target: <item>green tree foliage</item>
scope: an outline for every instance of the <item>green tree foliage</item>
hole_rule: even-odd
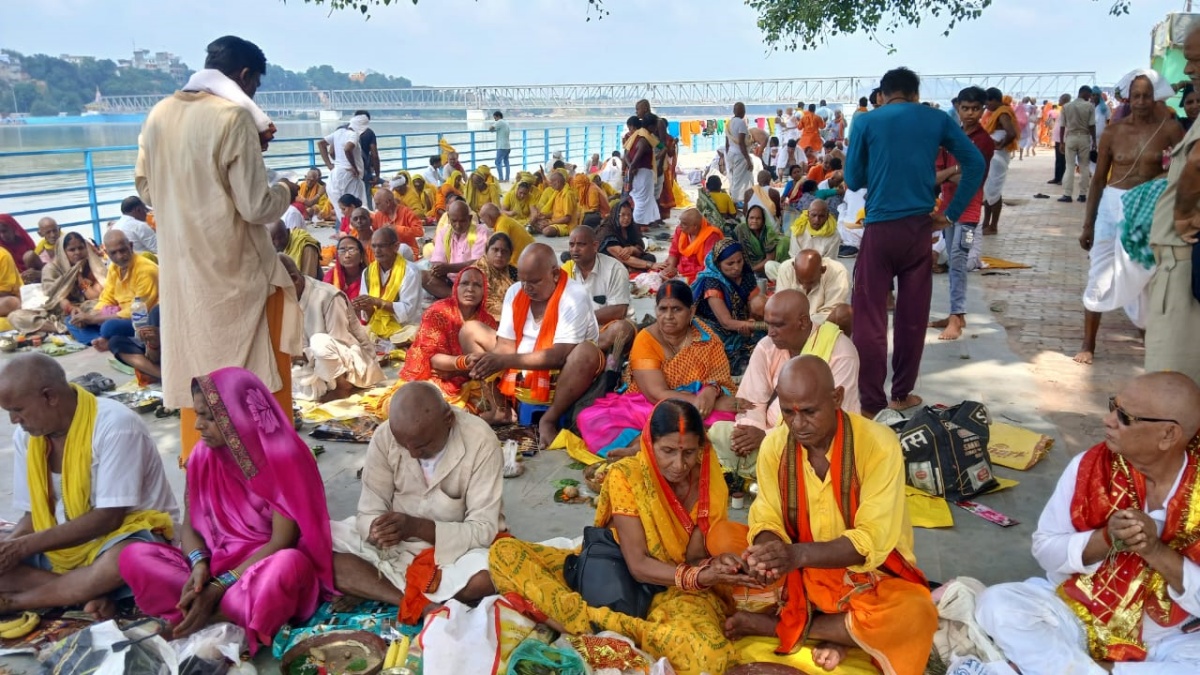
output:
[[[757,11],[759,27],[769,48],[789,51],[815,49],[831,37],[844,34],[865,33],[878,40],[879,33],[892,33],[902,28],[919,26],[924,20],[942,24],[944,36],[962,22],[979,18],[985,9],[992,5],[992,0],[856,0],[852,3],[823,0],[744,0],[745,4]],[[1115,16],[1129,13],[1130,0],[1102,0],[1111,3],[1108,13]]]
[[[402,4],[401,0],[303,0],[307,4],[312,4],[320,6],[326,6],[335,11],[345,10],[356,11],[369,18],[372,8],[387,7]],[[586,0],[588,13],[586,21],[590,21],[594,14],[599,20],[610,14],[603,6],[603,0]],[[412,5],[417,5],[419,0],[411,0]],[[286,4],[287,0],[281,0]]]

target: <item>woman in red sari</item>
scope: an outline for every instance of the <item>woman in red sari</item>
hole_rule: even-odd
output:
[[[421,323],[413,342],[406,355],[405,365],[399,372],[397,382],[381,400],[379,408],[386,415],[392,394],[407,382],[428,381],[442,389],[443,396],[450,404],[473,411],[481,393],[479,383],[470,381],[468,373],[473,362],[463,355],[458,335],[466,321],[478,321],[495,330],[499,325],[486,310],[487,280],[482,270],[474,266],[464,268],[456,278],[451,296],[436,302],[423,314]]]
[[[338,241],[336,248],[335,259],[329,270],[325,275],[323,280],[344,292],[349,300],[356,298],[361,292],[360,288],[363,271],[368,263],[366,250],[361,242],[353,236],[347,236]]]

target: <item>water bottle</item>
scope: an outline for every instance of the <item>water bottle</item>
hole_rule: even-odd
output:
[[[141,297],[135,297],[131,309],[131,319],[135,332],[140,329],[149,325],[148,310],[147,305]]]

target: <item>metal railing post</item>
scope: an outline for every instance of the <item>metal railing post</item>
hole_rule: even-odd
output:
[[[408,158],[407,139],[407,135],[405,134],[400,136],[401,167],[402,170],[408,170]]]
[[[522,149],[521,164],[522,171],[528,171],[528,155],[529,151],[528,142],[528,130],[522,128],[521,133],[521,145]]]
[[[572,159],[571,147],[570,143],[571,139],[570,127],[566,127],[564,135],[565,135],[564,143],[565,145],[563,158],[565,162]]]
[[[544,134],[543,163],[548,165],[550,156],[550,128],[543,129]]]
[[[469,131],[469,144],[471,156],[471,162],[472,170],[478,167],[478,163],[476,153],[476,131]]]
[[[605,125],[601,125],[600,132],[600,145],[599,152],[602,162],[606,160],[606,147],[607,133]]]
[[[86,181],[90,211],[93,229],[93,238],[97,243],[102,240],[96,190],[96,185],[92,150],[89,149],[85,151],[85,159]]]
[[[583,154],[585,164],[590,161],[590,126],[585,126],[584,129]]]
[[[307,143],[309,166],[313,167],[317,166],[317,160],[316,139],[309,138]]]

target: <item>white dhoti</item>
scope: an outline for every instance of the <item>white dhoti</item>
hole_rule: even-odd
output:
[[[355,525],[356,515],[343,520],[331,522],[331,532],[334,552],[351,553],[370,563],[399,590],[405,591],[407,569],[419,553],[430,547],[429,543],[407,541],[386,550],[381,550],[368,543],[359,535]],[[440,603],[449,600],[461,591],[475,574],[488,569],[488,548],[469,549],[453,563],[438,565],[442,577],[436,590],[424,593],[431,602]]]
[[[983,187],[983,196],[985,204],[995,204],[1000,201],[1007,176],[1010,161],[1012,156],[1010,151],[997,148],[994,153],[989,167],[988,174]]]
[[[1007,583],[988,588],[978,598],[975,619],[1024,675],[1102,675],[1106,672],[1089,656],[1084,626],[1069,607],[1056,595],[1054,586],[1046,579],[1034,578],[1021,583]],[[1181,675],[1200,672],[1200,634],[1183,634],[1178,627],[1165,629],[1144,617],[1142,637],[1148,648],[1147,661],[1115,663],[1112,673],[1132,675]]]
[[[732,148],[726,155],[726,164],[729,181],[728,194],[737,202],[741,201],[746,191],[750,189],[753,181],[752,168],[740,151]]]
[[[831,236],[816,237],[806,228],[802,234],[798,235],[792,234],[790,241],[790,253],[794,257],[807,248],[818,251],[823,258],[837,258],[839,250],[842,244],[842,239],[837,229]]]
[[[335,168],[331,174],[327,189],[328,200],[335,210],[336,218],[340,222],[343,216],[338,200],[345,194],[352,194],[365,204],[366,198],[365,185],[361,178],[357,177],[349,170]]]
[[[631,180],[630,195],[634,202],[633,221],[640,225],[647,225],[658,220],[660,216],[654,191],[655,183],[655,174],[653,170],[647,168],[637,169]]]
[[[351,385],[361,388],[374,386],[385,379],[375,354],[366,354],[359,345],[348,345],[340,342],[328,334],[320,333],[311,336],[305,354],[307,361],[303,366],[293,366],[293,379],[297,398],[316,400],[335,387],[337,379],[344,376]]]
[[[1089,255],[1090,263],[1087,283],[1083,296],[1083,303],[1086,309],[1093,312],[1105,312],[1123,308],[1133,323],[1140,328],[1145,328],[1145,309],[1147,304],[1148,286],[1154,272],[1133,261],[1123,247],[1120,240],[1120,228],[1124,218],[1124,209],[1121,197],[1126,190],[1106,186],[1102,194],[1096,218],[1092,245]]]

